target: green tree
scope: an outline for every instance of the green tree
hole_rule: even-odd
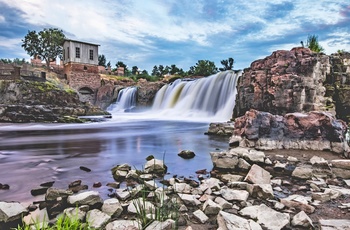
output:
[[[307,39],[307,44],[306,46],[311,50],[318,53],[324,51],[324,48],[319,44],[318,40],[318,36],[314,35],[309,35]]]
[[[159,77],[163,76],[164,74],[164,66],[163,65],[159,65],[158,68],[159,73]]]
[[[218,69],[221,71],[231,70],[233,69],[234,59],[230,57],[231,58],[229,58],[226,60],[222,60],[221,63],[223,66],[223,67]]]
[[[34,31],[28,31],[28,33],[22,41],[23,42],[22,46],[27,53],[31,56],[34,57],[38,55],[43,58],[46,64],[48,71],[50,71],[50,62],[55,60],[57,57],[62,58],[63,45],[65,38],[63,31],[56,28],[52,28],[46,29],[38,32]]]
[[[103,66],[106,67],[106,60],[105,55],[101,54],[103,55],[99,55],[98,58],[98,64],[99,66]]]
[[[214,74],[218,72],[217,68],[215,65],[215,63],[208,60],[199,60],[196,64],[196,66],[190,67],[190,71],[194,73],[192,75],[204,76],[208,76]]]
[[[137,66],[133,66],[131,72],[133,75],[139,74],[138,73],[138,67]]]
[[[109,61],[106,66],[109,68],[110,66],[111,68],[111,62]]]
[[[124,75],[127,73],[128,76],[129,71],[126,64],[125,65],[122,61],[118,61],[116,64],[117,69],[119,67],[123,67],[124,69]]]
[[[156,65],[153,67],[152,74],[150,75],[155,76],[160,76],[159,71],[157,66]]]

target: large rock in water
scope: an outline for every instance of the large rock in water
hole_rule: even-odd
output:
[[[310,112],[306,114],[298,113],[290,113],[283,116],[277,115],[273,115],[267,112],[262,112],[255,110],[251,110],[246,112],[244,116],[240,117],[235,120],[235,128],[232,140],[237,141],[237,136],[241,138],[239,145],[243,147],[253,147],[266,150],[275,149],[292,149],[315,150],[330,150],[337,153],[341,153],[348,157],[349,151],[349,147],[345,139],[345,135],[347,131],[347,126],[345,122],[341,120],[337,120],[334,116],[326,112]]]

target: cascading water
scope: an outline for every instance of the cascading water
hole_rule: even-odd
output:
[[[116,103],[110,105],[107,109],[109,111],[113,113],[122,112],[128,111],[134,108],[136,105],[137,87],[128,87],[123,89],[122,89],[119,91]]]
[[[227,120],[231,117],[235,102],[237,81],[242,71],[237,72],[231,71],[224,71],[208,77],[195,80],[183,80],[179,79],[170,84],[163,86],[156,95],[152,109],[154,111],[158,111],[165,116],[186,117],[195,117],[199,118],[204,117],[211,117],[217,120]]]

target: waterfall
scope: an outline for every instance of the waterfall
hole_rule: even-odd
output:
[[[137,87],[129,87],[122,89],[119,91],[117,99],[115,103],[110,105],[107,109],[109,111],[113,113],[114,112],[123,112],[128,111],[132,109],[136,106],[137,91]]]
[[[170,84],[163,86],[157,93],[153,105],[152,110],[162,112],[164,115],[184,117],[182,116],[203,117],[214,117],[226,120],[230,119],[234,107],[236,94],[236,84],[241,72],[225,71],[208,77],[194,80],[185,80],[179,79]]]

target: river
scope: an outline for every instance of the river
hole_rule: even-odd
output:
[[[210,157],[210,152],[228,149],[228,138],[221,138],[204,135],[212,121],[226,121],[230,119],[233,109],[236,92],[236,85],[239,74],[231,71],[196,80],[177,80],[172,84],[164,86],[157,94],[152,107],[143,112],[124,112],[131,110],[135,106],[136,88],[131,89],[127,88],[121,92],[116,103],[109,108],[113,118],[105,122],[74,124],[0,124],[0,183],[10,185],[10,190],[0,190],[0,201],[32,201],[40,198],[30,196],[30,190],[37,187],[42,183],[53,181],[56,188],[66,188],[71,181],[80,180],[91,189],[98,190],[105,198],[108,193],[107,183],[114,181],[110,169],[119,164],[127,163],[136,169],[142,169],[146,162],[145,158],[150,155],[154,155],[158,159],[163,159],[168,167],[169,176],[178,175],[178,176],[195,177],[195,171],[202,169],[211,170],[213,166]],[[195,158],[187,160],[183,159],[177,155],[182,150],[191,150],[195,152]],[[93,182],[102,182],[102,188],[92,188]],[[80,166],[91,168],[91,172],[81,171]]]
[[[44,182],[55,181],[54,187],[67,188],[68,183],[79,179],[91,188],[94,182],[100,182],[104,185],[114,181],[109,169],[119,164],[127,163],[138,169],[142,169],[148,155],[153,155],[159,159],[164,159],[168,168],[168,172],[172,175],[176,174],[180,176],[195,176],[195,171],[204,168],[210,170],[212,167],[209,152],[228,148],[227,138],[215,138],[204,134],[208,127],[208,123],[179,121],[133,119],[128,121],[109,121],[98,123],[66,125],[44,124],[27,124],[23,125],[5,124],[0,125],[0,183],[10,185],[10,190],[0,190],[0,200],[24,201],[33,199],[30,193],[31,189],[37,187]],[[193,150],[197,156],[189,160],[183,159],[176,155],[182,150]],[[80,169],[80,165],[90,168],[92,172],[86,172]],[[105,186],[97,189],[105,194],[107,190]]]

